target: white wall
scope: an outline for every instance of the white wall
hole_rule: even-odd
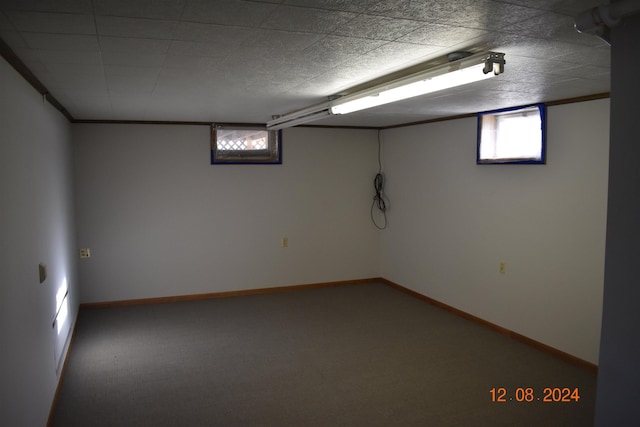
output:
[[[70,127],[66,119],[52,107],[0,57],[0,322],[2,345],[0,356],[0,423],[9,426],[38,426],[45,425],[58,380],[55,352],[62,354],[68,333],[59,335],[52,325],[56,310],[56,293],[65,277],[70,288],[71,311],[65,332],[77,315],[78,300],[74,234]],[[43,284],[39,283],[38,265],[41,261],[48,266],[48,278]]]
[[[381,276],[432,298],[591,362],[597,364],[602,304],[608,160],[609,100],[599,100],[548,108],[547,165],[476,165],[476,118],[469,118],[383,131],[383,165],[386,176],[386,193],[390,199],[389,226],[381,236]],[[506,261],[506,274],[499,273],[499,261]]]
[[[209,128],[205,126],[77,124],[73,128],[79,245],[91,249],[92,257],[80,261],[79,271],[82,284],[82,302],[94,302],[192,294],[366,278],[379,276],[379,231],[371,224],[369,211],[373,194],[372,181],[377,169],[376,131],[297,128],[284,131],[284,163],[280,165],[210,165]],[[281,248],[282,236],[289,238],[289,248]]]

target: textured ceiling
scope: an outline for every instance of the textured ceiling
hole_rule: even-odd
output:
[[[443,58],[448,52],[491,50],[506,53],[505,73],[494,79],[348,115],[331,117],[313,123],[380,127],[539,102],[544,102],[603,93],[610,90],[610,49],[601,39],[577,33],[573,27],[573,17],[605,0],[291,0],[257,1],[231,0],[0,0],[0,37],[76,120],[123,120],[245,122],[265,123],[275,114],[281,114],[327,100],[329,96],[414,65]]]

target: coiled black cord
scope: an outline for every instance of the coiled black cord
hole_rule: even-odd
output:
[[[374,205],[377,205],[378,209],[382,212],[386,212],[386,204],[384,199],[382,195],[384,183],[384,177],[381,173],[377,173],[374,179],[374,186],[375,192],[374,201]]]
[[[382,172],[381,155],[380,130],[378,133],[378,158],[379,170],[374,179],[374,186],[375,194],[373,198],[373,202],[371,208],[371,219],[376,228],[382,230],[387,227],[387,219],[386,215],[387,205],[383,194],[384,184],[384,176]],[[381,212],[384,220],[383,225],[379,225],[374,218],[374,210],[375,206]]]

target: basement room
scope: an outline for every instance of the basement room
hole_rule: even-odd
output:
[[[640,426],[640,323],[638,273],[640,262],[640,186],[637,70],[640,66],[640,1],[631,0],[0,0],[0,287],[2,355],[0,424],[13,427],[60,426]]]

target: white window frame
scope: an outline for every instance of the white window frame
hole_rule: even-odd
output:
[[[211,131],[211,164],[282,164],[282,131],[267,130],[265,125],[255,124],[213,124]],[[253,131],[264,132],[267,136],[268,141],[266,149],[249,149],[227,150],[219,148],[218,139],[221,134],[232,131],[249,132]]]

